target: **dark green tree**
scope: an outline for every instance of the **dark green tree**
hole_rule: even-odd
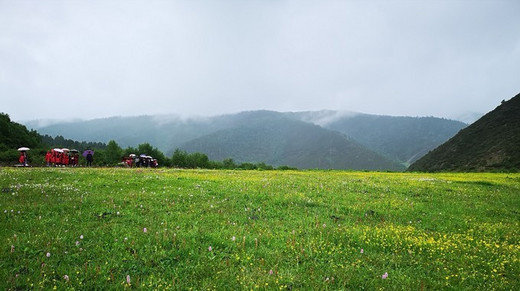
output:
[[[120,162],[123,154],[122,148],[113,140],[110,140],[107,145],[105,149],[102,153],[103,153],[103,160],[105,164],[110,165],[114,165]]]
[[[123,156],[129,157],[128,156],[131,154],[138,154],[138,149],[133,147],[127,147],[123,152]]]
[[[188,155],[187,160],[187,167],[192,168],[209,168],[209,159],[207,155],[202,153],[195,152]]]
[[[172,156],[171,161],[172,166],[182,168],[186,168],[187,166],[187,159],[188,155],[186,151],[181,150],[177,148],[174,152]]]
[[[237,166],[232,158],[227,158],[222,161],[223,167],[226,169],[235,169]]]

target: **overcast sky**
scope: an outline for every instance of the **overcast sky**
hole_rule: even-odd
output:
[[[185,1],[78,1],[46,1],[0,0],[0,112],[8,113],[15,121],[50,118],[92,118],[112,116],[175,113],[185,116],[218,114],[260,109],[287,111],[331,109],[393,115],[452,117],[465,112],[489,112],[504,99],[509,99],[520,92],[520,1],[483,0],[341,1],[264,0],[260,1],[231,0]]]

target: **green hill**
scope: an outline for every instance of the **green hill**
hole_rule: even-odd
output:
[[[378,170],[404,170],[404,166],[390,160],[368,149],[338,132],[328,130],[316,125],[289,118],[279,113],[268,113],[251,112],[242,115],[242,118],[253,118],[257,115],[256,119],[238,127],[221,130],[185,143],[181,148],[189,151],[204,152],[213,160],[222,160],[230,157],[239,162],[264,162],[275,166],[286,165],[299,168]]]
[[[24,125],[11,121],[9,115],[4,113],[0,113],[0,164],[11,165],[15,163],[18,159],[19,155],[17,148],[24,147],[28,147],[32,149],[42,146],[41,137],[36,131],[27,129]]]
[[[495,109],[484,116],[468,127],[462,130],[455,136],[410,166],[409,171],[516,171],[520,170],[520,93],[506,102],[502,102],[502,104]]]
[[[41,137],[36,131],[32,130],[28,130],[27,127],[21,124],[11,121],[9,115],[4,113],[0,113],[0,148],[5,149],[18,148],[23,146],[30,147],[35,147],[41,145]]]

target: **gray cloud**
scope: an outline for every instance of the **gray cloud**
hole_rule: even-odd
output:
[[[88,118],[119,115],[174,113],[185,115],[208,115],[258,109],[287,111],[332,109],[382,114],[452,116],[466,112],[486,112],[519,92],[520,76],[517,71],[520,60],[520,20],[517,16],[520,6],[517,1],[237,1],[0,1],[0,109],[16,120],[39,118]]]

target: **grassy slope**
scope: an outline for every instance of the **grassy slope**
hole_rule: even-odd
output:
[[[321,171],[280,172],[276,171],[214,171],[107,169],[16,169],[0,168],[0,289],[59,288],[93,289],[130,288],[225,289],[229,290],[257,288],[278,289],[423,289],[517,289],[520,285],[520,212],[520,174],[428,174]],[[388,272],[387,280],[380,277]],[[125,283],[129,274],[130,284]]]

